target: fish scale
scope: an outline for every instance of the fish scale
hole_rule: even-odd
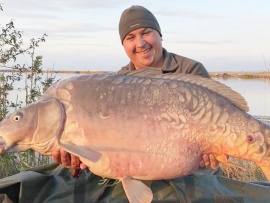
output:
[[[52,151],[62,148],[69,152],[78,156],[89,168],[94,174],[104,177],[117,179],[121,180],[125,191],[130,202],[141,202],[141,196],[145,202],[151,202],[153,197],[150,189],[139,180],[147,180],[170,179],[190,174],[198,168],[203,153],[212,154],[221,162],[228,165],[226,155],[253,161],[260,166],[268,179],[270,179],[270,127],[245,112],[248,108],[245,101],[240,95],[229,88],[213,80],[191,75],[171,75],[162,76],[153,74],[146,77],[140,76],[140,72],[131,76],[111,73],[105,73],[73,77],[59,82],[48,89],[38,101],[11,114],[0,123],[0,152],[17,151],[26,150],[31,148],[45,155],[51,155]]]

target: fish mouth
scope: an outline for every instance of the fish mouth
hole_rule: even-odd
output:
[[[7,144],[5,140],[1,135],[0,137],[0,154],[4,153],[6,150],[5,149]]]
[[[16,152],[18,151],[18,147],[15,145],[16,146],[8,144],[5,139],[1,136],[0,137],[0,155],[5,153],[8,152]]]

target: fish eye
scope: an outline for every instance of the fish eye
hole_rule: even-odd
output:
[[[14,121],[19,121],[23,116],[24,115],[20,112],[16,114],[13,118]]]

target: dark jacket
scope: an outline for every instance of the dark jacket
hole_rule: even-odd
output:
[[[163,55],[165,59],[164,62],[162,66],[162,71],[164,74],[167,73],[182,73],[198,75],[210,78],[210,75],[202,64],[194,60],[178,55],[173,53],[167,52],[167,50],[163,48]],[[129,63],[129,64],[121,68],[118,72],[124,74],[133,70],[135,70],[135,68],[132,62]]]

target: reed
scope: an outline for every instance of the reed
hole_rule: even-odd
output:
[[[14,111],[22,106],[33,102],[37,100],[37,99],[51,84],[55,82],[55,77],[52,76],[43,78],[43,73],[37,70],[41,68],[42,56],[37,56],[33,62],[33,66],[29,67],[28,74],[22,74],[22,72],[15,73],[0,73],[0,98],[1,102],[0,109],[0,121],[10,112]],[[44,156],[32,150],[29,150],[25,152],[15,153],[8,153],[1,155],[0,164],[0,178],[6,177],[25,170],[35,167],[48,164],[52,162],[51,158],[47,156]],[[20,90],[20,94],[24,95],[23,101],[19,101],[17,96],[14,101],[9,101],[8,97],[11,92],[15,90],[14,87],[19,86],[17,83],[21,83],[24,79],[25,86]]]
[[[40,43],[45,42],[46,33],[41,38],[35,39],[34,38],[30,40],[29,44],[23,42],[23,32],[16,30],[13,21],[11,21],[1,28],[0,39],[0,67],[10,71],[8,72],[4,71],[0,72],[0,122],[9,113],[19,108],[23,105],[26,105],[35,101],[54,81],[55,77],[47,77],[43,80],[42,61],[42,56],[36,56],[35,53],[36,48],[39,47]],[[6,177],[27,169],[41,165],[47,164],[51,162],[50,158],[42,156],[31,150],[26,152],[13,154],[9,153],[1,155],[0,162],[0,178]],[[24,100],[19,100],[17,96],[14,101],[8,97],[15,91],[15,87],[20,87],[17,91],[24,91]],[[26,59],[28,59],[28,64],[17,64],[16,61],[18,57],[22,56]],[[24,81],[25,87],[21,87],[21,81]]]
[[[230,167],[225,165],[221,165],[222,171],[223,169],[224,176],[237,180],[250,182],[251,181],[267,181],[267,180],[264,174],[260,168],[253,162],[240,159],[236,158],[230,157],[230,161],[234,163],[237,167]]]

